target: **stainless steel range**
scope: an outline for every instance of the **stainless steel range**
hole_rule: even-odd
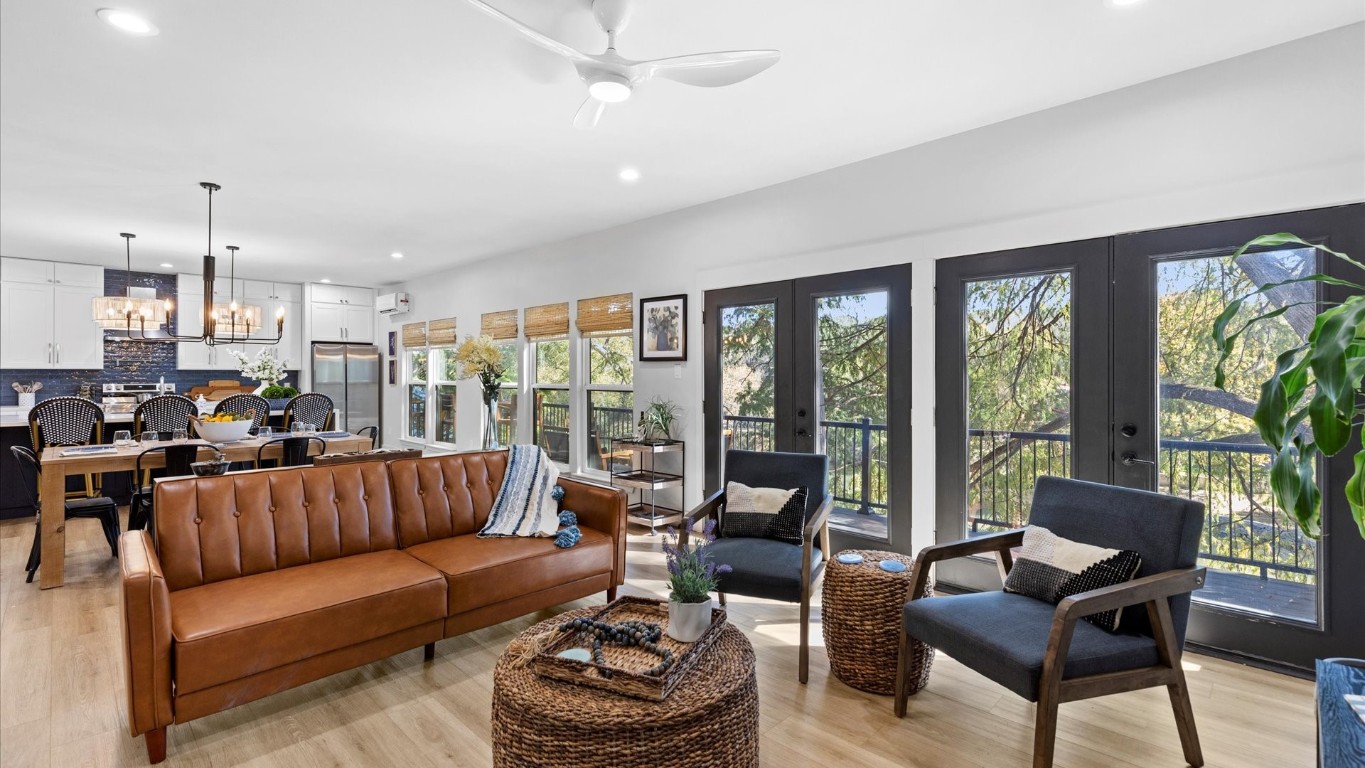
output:
[[[102,385],[102,394],[101,403],[106,413],[131,413],[136,409],[137,405],[159,394],[174,394],[177,386],[173,383],[107,383]]]

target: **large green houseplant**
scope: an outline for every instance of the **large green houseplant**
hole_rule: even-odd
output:
[[[1330,305],[1316,316],[1315,324],[1304,342],[1277,355],[1272,375],[1262,383],[1253,419],[1264,441],[1274,450],[1270,481],[1277,502],[1292,514],[1303,532],[1317,539],[1321,534],[1321,495],[1315,471],[1316,456],[1332,456],[1347,448],[1353,435],[1359,435],[1365,411],[1365,285],[1318,273],[1262,285],[1255,291],[1230,303],[1215,321],[1213,335],[1220,352],[1214,385],[1225,388],[1224,364],[1232,354],[1239,337],[1257,323],[1282,315],[1295,304],[1285,304],[1246,320],[1229,333],[1229,328],[1245,301],[1284,285],[1311,282],[1345,287],[1357,291],[1343,302]],[[1288,246],[1315,249],[1346,262],[1365,273],[1365,265],[1346,255],[1286,232],[1254,238],[1234,253],[1234,259],[1252,248]],[[1365,448],[1354,455],[1354,472],[1346,485],[1346,497],[1355,520],[1365,538]]]

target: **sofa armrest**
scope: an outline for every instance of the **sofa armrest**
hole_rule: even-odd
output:
[[[159,561],[146,530],[124,532],[120,539],[120,581],[122,638],[130,733],[135,736],[170,725],[174,720],[171,664],[172,640],[169,592]]]
[[[562,509],[574,511],[580,526],[594,529],[612,537],[615,551],[613,565],[612,584],[617,585],[624,584],[627,516],[627,497],[623,490],[572,479],[561,476],[558,482],[565,490]]]

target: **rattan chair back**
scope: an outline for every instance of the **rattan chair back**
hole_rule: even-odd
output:
[[[329,396],[319,393],[305,393],[292,398],[285,406],[283,416],[283,425],[286,430],[291,428],[295,422],[313,424],[320,430],[326,431],[332,428],[332,419],[334,407],[334,402]]]
[[[102,442],[103,438],[104,413],[101,407],[89,399],[71,396],[61,396],[38,402],[29,412],[28,419],[32,448],[35,454],[40,454],[48,446],[71,446]]]
[[[270,407],[269,401],[258,395],[245,393],[231,395],[219,402],[214,410],[214,414],[227,413],[243,416],[254,409],[253,430],[264,425],[269,415]]]
[[[155,396],[138,405],[134,413],[134,423],[133,434],[138,435],[146,431],[151,431],[169,433],[175,430],[189,430],[190,415],[197,415],[198,409],[194,401],[183,395],[168,395]]]

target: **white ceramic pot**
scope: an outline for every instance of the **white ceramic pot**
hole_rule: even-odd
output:
[[[30,408],[34,407],[36,400],[36,394],[31,392],[26,393],[18,393],[18,406],[22,408]]]
[[[667,630],[668,636],[676,641],[688,643],[697,641],[710,625],[713,601],[709,596],[704,602],[694,603],[669,602],[669,618]]]

